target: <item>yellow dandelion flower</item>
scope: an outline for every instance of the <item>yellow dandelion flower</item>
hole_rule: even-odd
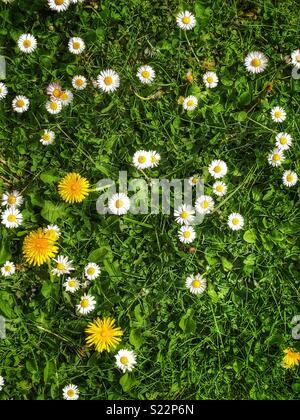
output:
[[[101,352],[106,351],[110,352],[110,350],[114,348],[118,345],[121,340],[120,336],[122,336],[123,332],[120,327],[114,327],[115,320],[109,317],[102,319],[98,318],[92,322],[88,324],[88,325],[85,331],[87,335],[86,341],[88,346],[91,347],[94,345],[96,349],[96,351]]]
[[[284,350],[285,355],[283,359],[282,366],[283,367],[287,369],[291,368],[296,367],[299,365],[300,361],[300,352],[297,352],[290,348],[288,348]]]
[[[39,266],[50,261],[50,260],[54,258],[58,251],[58,247],[56,246],[56,242],[49,233],[40,228],[31,232],[25,237],[23,245],[23,254],[26,262],[30,264]]]
[[[89,192],[90,185],[87,179],[82,177],[76,173],[69,173],[59,182],[58,189],[60,195],[62,199],[68,203],[81,202],[88,196]]]

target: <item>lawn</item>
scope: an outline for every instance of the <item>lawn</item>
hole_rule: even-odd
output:
[[[285,348],[300,351],[300,343],[292,335],[292,318],[300,314],[299,249],[300,242],[299,185],[288,187],[281,180],[285,171],[292,170],[300,175],[299,116],[300,78],[292,77],[291,53],[298,49],[300,11],[297,0],[220,1],[131,0],[78,2],[62,12],[51,11],[46,0],[15,0],[10,3],[0,1],[0,53],[6,63],[7,96],[0,100],[0,193],[19,191],[24,200],[19,209],[24,219],[16,229],[0,223],[0,267],[10,260],[17,270],[10,276],[0,275],[0,315],[5,318],[6,337],[0,340],[0,374],[5,382],[0,392],[0,400],[62,399],[64,386],[75,384],[83,400],[140,399],[186,400],[191,399],[250,399],[297,400],[300,396],[300,367],[285,369],[282,365]],[[195,229],[197,238],[190,244],[181,243],[178,236],[179,225],[172,214],[99,214],[95,205],[103,191],[96,191],[96,184],[105,178],[118,182],[120,171],[127,171],[128,180],[143,179],[150,185],[151,179],[186,180],[198,173],[204,181],[204,194],[214,198],[214,208]],[[24,257],[24,241],[30,232],[56,224],[60,230],[57,253],[73,261],[72,276],[82,283],[84,270],[88,263],[97,263],[102,273],[73,294],[65,290],[64,284],[69,276],[53,274],[54,260],[35,266]],[[116,347],[102,352],[87,346],[85,330],[90,321],[111,317],[124,333]],[[91,191],[80,203],[67,203],[57,188],[66,174],[76,172],[89,181]],[[73,101],[54,116],[46,110],[47,86],[55,81],[74,94]],[[218,159],[226,162],[228,170],[222,181],[227,184],[227,194],[221,197],[213,195],[214,180],[208,169],[212,161]],[[275,147],[276,134],[290,133],[293,140],[280,167],[270,165],[267,158]],[[104,69],[112,69],[120,76],[120,86],[112,93],[103,92],[95,81]],[[256,74],[248,72],[244,64],[247,53],[260,50],[268,59],[266,70]],[[159,165],[140,170],[133,163],[133,156],[138,150],[155,151],[160,155]],[[136,363],[132,371],[124,372],[116,366],[115,356],[121,348],[135,352]],[[207,287],[202,294],[193,294],[186,286],[186,278],[198,273],[207,280]],[[189,10],[196,18],[197,25],[191,30],[180,29],[175,22],[178,12]],[[17,45],[21,34],[31,34],[37,39],[37,48],[31,53],[23,53]],[[84,316],[76,309],[84,292],[92,295],[96,302],[94,310]],[[143,84],[137,76],[138,68],[147,64],[156,71],[153,83]],[[13,111],[12,102],[17,95],[23,95],[30,100],[29,110],[22,113]],[[245,221],[241,230],[231,230],[227,223],[230,213],[240,213]],[[68,43],[73,36],[84,40],[85,48],[81,54],[70,53]],[[216,72],[219,84],[211,89],[204,86],[203,75],[208,71]],[[271,111],[276,105],[286,110],[286,119],[279,123],[272,121]],[[88,83],[85,89],[77,90],[71,85],[75,75],[83,75]],[[188,111],[181,104],[188,95],[198,99],[196,110]],[[45,146],[39,141],[45,130],[54,131],[55,141]]]

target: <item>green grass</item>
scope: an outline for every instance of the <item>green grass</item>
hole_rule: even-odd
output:
[[[23,192],[25,200],[22,210],[25,220],[21,228],[11,231],[1,225],[0,264],[8,260],[23,264],[21,252],[24,236],[33,229],[54,222],[62,228],[61,253],[73,259],[79,276],[87,262],[93,259],[101,265],[102,273],[91,289],[98,302],[96,311],[86,318],[77,316],[74,308],[81,293],[74,297],[62,292],[62,279],[50,279],[47,266],[38,269],[24,265],[13,278],[0,278],[0,313],[7,318],[7,338],[0,341],[0,373],[7,383],[0,393],[0,399],[60,399],[62,387],[72,382],[78,385],[83,399],[300,399],[300,370],[284,370],[281,366],[283,348],[290,346],[300,350],[300,344],[291,337],[291,319],[300,314],[299,293],[299,187],[288,189],[281,184],[283,169],[295,169],[299,173],[299,101],[300,81],[291,79],[291,67],[283,59],[299,46],[299,9],[297,0],[265,1],[190,1],[179,3],[173,0],[148,1],[128,0],[94,2],[87,0],[63,13],[50,13],[45,0],[16,1],[11,5],[0,4],[0,54],[6,56],[8,97],[0,103],[0,193],[15,187]],[[107,176],[117,181],[119,170],[127,170],[130,178],[144,176],[131,166],[132,153],[143,148],[156,150],[162,155],[161,165],[149,175],[161,178],[186,178],[197,172],[203,173],[208,194],[212,183],[206,168],[213,158],[221,158],[228,163],[228,196],[217,201],[218,210],[197,227],[196,253],[191,253],[177,241],[177,226],[172,216],[160,215],[118,217],[97,215],[95,192],[81,205],[63,205],[57,193],[57,181],[69,171],[78,171],[94,184]],[[132,374],[124,376],[114,367],[114,354],[98,354],[84,348],[84,327],[95,315],[115,317],[125,332],[122,346],[136,351],[138,363]],[[64,88],[71,88],[71,78],[78,73],[94,79],[103,68],[114,68],[121,75],[121,87],[112,95],[104,95],[91,87],[75,95],[73,103],[53,118],[45,111],[46,87],[51,81],[60,80]],[[289,132],[295,140],[281,169],[271,168],[267,162],[267,155],[273,147],[277,131]],[[243,63],[246,53],[261,49],[270,59],[267,71],[255,77],[246,73]],[[184,285],[186,276],[197,272],[204,273],[209,283],[208,291],[199,297],[190,295]],[[196,29],[185,34],[176,27],[175,16],[182,8],[195,12],[198,24]],[[19,35],[27,31],[38,38],[38,49],[29,56],[20,53],[15,45]],[[151,87],[142,87],[135,77],[137,66],[145,63],[152,65],[158,74]],[[11,112],[11,99],[20,92],[31,99],[31,110],[20,116]],[[67,43],[70,36],[82,36],[88,48],[82,56],[76,57],[67,52]],[[245,231],[230,232],[226,224],[227,216],[235,210],[245,216]],[[178,96],[198,95],[200,105],[195,112],[188,114],[177,104]],[[221,82],[215,90],[208,91],[203,87],[202,74],[207,69],[216,70]],[[287,109],[288,119],[279,127],[271,121],[269,110],[277,104]],[[46,148],[39,143],[39,135],[47,127],[56,132],[55,144]],[[184,79],[189,67],[198,78],[191,87]]]

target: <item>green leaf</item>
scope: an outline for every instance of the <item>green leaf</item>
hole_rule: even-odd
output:
[[[251,96],[250,92],[245,92],[239,96],[238,101],[239,106],[243,107],[249,105],[251,101]]]
[[[93,251],[89,254],[88,259],[90,262],[99,263],[106,259],[112,261],[113,257],[113,255],[110,247],[108,246],[103,246]]]
[[[137,349],[139,349],[142,345],[144,340],[143,339],[142,335],[141,330],[137,329],[133,329],[130,331],[129,342]]]
[[[236,113],[234,115],[234,119],[239,122],[242,122],[246,120],[247,118],[247,113],[244,111],[240,111],[242,112]]]
[[[226,257],[222,256],[221,255],[221,259],[222,265],[225,271],[231,271],[233,267],[233,265]]]
[[[179,323],[179,326],[185,333],[190,334],[194,333],[196,329],[196,323],[193,318],[193,311],[190,309],[188,309],[185,315],[182,316]]]
[[[122,388],[124,392],[128,392],[135,383],[134,379],[132,378],[130,374],[126,373],[123,375],[122,375],[119,382],[122,387]]]
[[[55,204],[49,201],[45,201],[43,208],[41,212],[41,216],[45,219],[51,223],[55,223],[57,219],[62,218],[66,215],[65,206],[61,204]]]
[[[248,230],[244,233],[243,238],[246,242],[253,244],[255,243],[257,238],[256,231],[257,230],[253,229],[254,228]]]
[[[40,174],[40,178],[44,183],[51,184],[56,183],[60,178],[60,177],[56,175],[52,172],[45,172]]]

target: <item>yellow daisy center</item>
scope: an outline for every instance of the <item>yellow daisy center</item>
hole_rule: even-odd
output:
[[[186,25],[189,24],[191,19],[190,18],[189,16],[185,16],[182,18],[182,22]]]
[[[285,145],[287,142],[287,138],[285,137],[281,137],[280,139],[280,143],[283,145]]]
[[[73,43],[73,48],[77,50],[78,49],[79,49],[81,45],[80,42],[76,41],[74,42]]]
[[[77,282],[75,280],[71,280],[68,282],[68,286],[72,288],[76,287]]]
[[[281,111],[278,110],[277,112],[276,110],[274,114],[275,118],[280,118],[282,114]]]
[[[206,199],[204,202],[203,200],[202,206],[205,210],[206,209],[209,207],[209,203]]]
[[[58,108],[58,104],[55,102],[50,102],[50,108],[53,110],[57,110]]]
[[[183,233],[183,237],[186,239],[190,237],[191,235],[190,231],[186,230],[188,231],[184,231]]]
[[[4,267],[4,269],[6,272],[10,272],[11,270],[11,266],[8,265]]]
[[[216,190],[218,192],[222,192],[223,190],[223,186],[221,185],[217,185]]]
[[[61,95],[61,99],[65,101],[69,99],[69,94],[67,92],[63,92]]]
[[[216,165],[218,166],[215,166],[214,171],[216,173],[220,173],[222,169],[220,165]]]
[[[123,365],[127,365],[129,361],[127,357],[126,356],[122,356],[120,359],[120,361]]]
[[[150,76],[150,72],[146,70],[144,70],[141,75],[143,76],[141,77],[148,79]]]
[[[16,101],[16,106],[20,108],[24,107],[25,105],[25,101],[21,99],[20,99]]]
[[[214,82],[214,80],[213,76],[208,76],[207,78],[207,82],[210,84]]]
[[[187,106],[192,107],[194,105],[194,101],[191,99],[187,101]]]
[[[75,84],[80,87],[84,84],[84,81],[81,79],[76,79]]]
[[[27,48],[31,47],[32,43],[31,40],[27,39],[23,41],[23,45],[26,49]]]
[[[17,200],[15,196],[14,195],[10,195],[7,200],[8,204],[13,205],[15,204]]]
[[[113,81],[112,77],[110,76],[106,76],[104,79],[104,81],[105,85],[110,86],[108,85],[112,85]]]
[[[192,179],[192,183],[195,184],[197,184],[198,180],[198,178],[197,177],[193,177]]]
[[[52,93],[52,94],[55,98],[59,98],[61,95],[61,91],[59,90],[61,89],[55,88]]]
[[[195,288],[199,288],[201,286],[201,282],[197,279],[196,279],[192,281],[192,286]]]
[[[10,214],[7,218],[8,221],[12,223],[16,221],[17,219],[17,218],[14,214]]]
[[[85,298],[81,300],[80,305],[82,308],[86,308],[89,307],[89,303],[90,304],[88,299]]]
[[[296,56],[296,60],[299,64],[300,61],[300,54]]]
[[[73,398],[75,395],[75,391],[73,389],[69,389],[67,392],[68,397]],[[56,2],[60,1],[62,0],[56,0]]]
[[[183,219],[187,219],[189,216],[189,212],[186,211],[182,211],[180,215],[181,218]]]
[[[92,275],[95,274],[95,270],[96,271],[94,267],[90,267],[89,269],[88,267],[87,273],[88,275]]]
[[[115,203],[115,207],[119,209],[120,208],[122,208],[124,204],[123,200],[119,199],[117,199]]]
[[[235,218],[232,219],[232,224],[234,225],[238,225],[239,221],[239,219],[235,217]]]
[[[251,65],[254,67],[259,67],[261,64],[261,60],[258,58],[254,58],[253,60],[252,58]]]
[[[141,164],[145,163],[146,161],[146,157],[142,155],[143,156],[139,156],[138,158],[138,162]]]
[[[292,182],[294,178],[292,174],[288,174],[286,177],[286,179],[288,182]]]
[[[56,265],[57,270],[61,271],[65,270],[65,265],[62,263],[57,263],[57,267]]]
[[[276,153],[276,154],[273,155],[273,161],[280,161],[281,159],[280,155]]]
[[[49,133],[45,133],[43,136],[43,140],[48,142],[49,141],[51,140],[51,135]]]

